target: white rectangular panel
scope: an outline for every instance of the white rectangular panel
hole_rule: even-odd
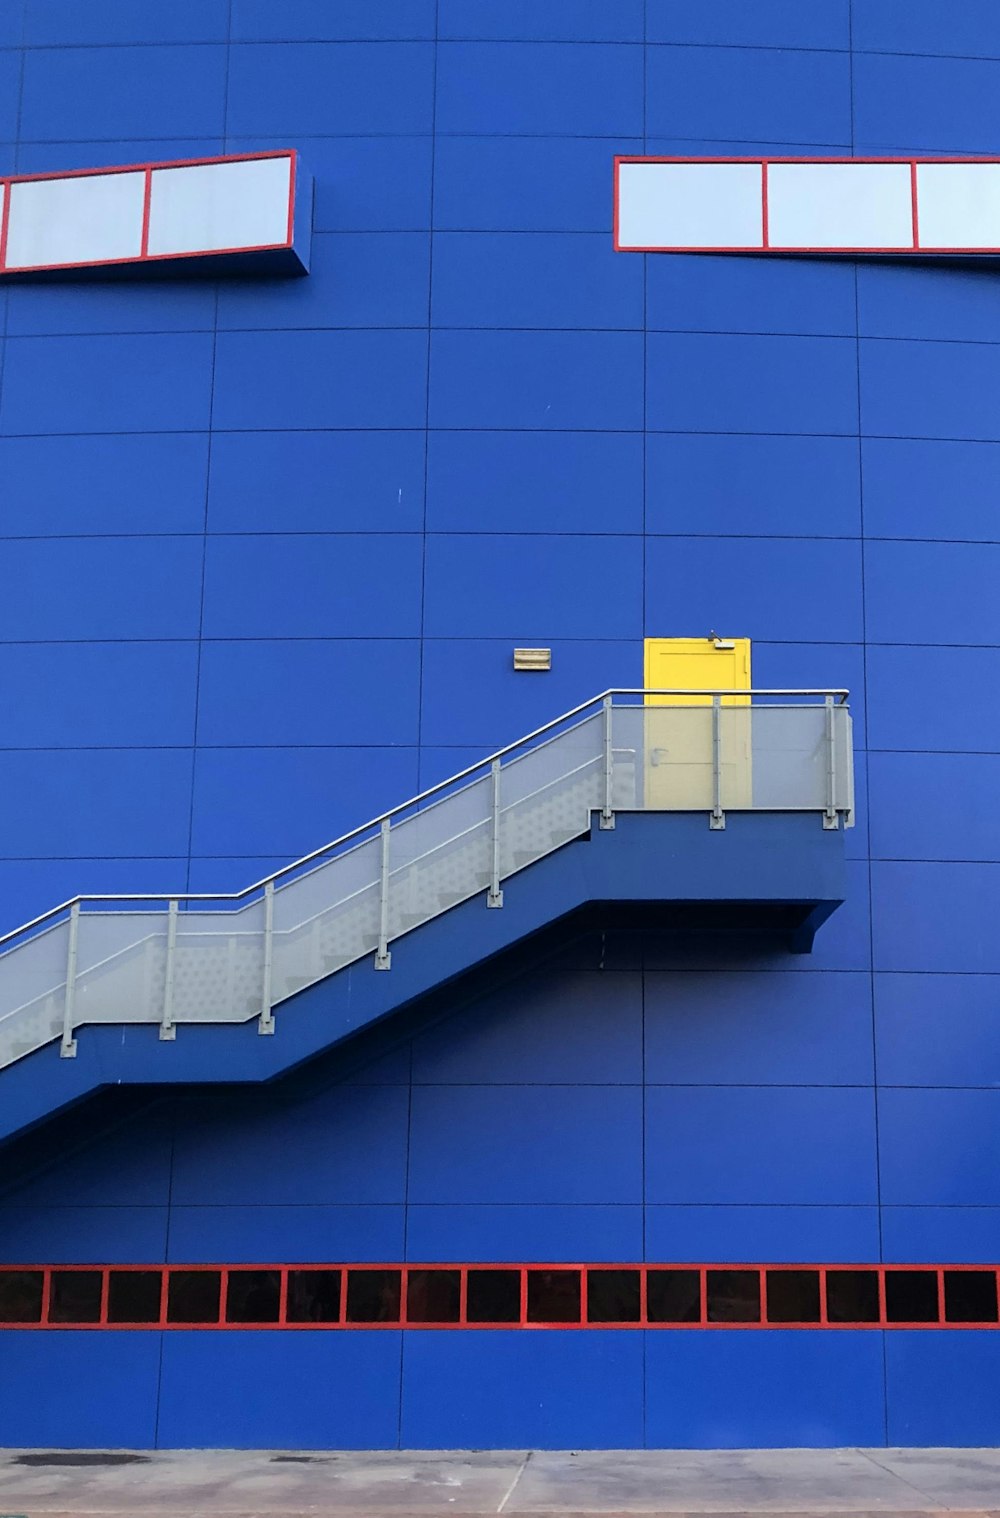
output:
[[[153,171],[148,248],[150,256],[273,246],[287,243],[292,161],[289,156],[253,160],[159,169]]]
[[[619,164],[618,245],[620,249],[717,249],[744,247],[755,248],[763,246],[762,172],[760,163],[624,163]]]
[[[10,269],[107,262],[138,258],[141,251],[145,172],[140,171],[15,182],[11,185],[6,265]]]
[[[928,249],[941,248],[947,249],[1000,248],[1000,163],[920,163],[917,168],[919,247]]]
[[[913,247],[911,174],[908,163],[865,164],[768,163],[768,242],[772,248],[828,249],[908,249]]]

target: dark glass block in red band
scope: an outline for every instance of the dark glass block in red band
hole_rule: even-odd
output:
[[[288,1274],[286,1321],[293,1323],[309,1323],[326,1324],[339,1322],[340,1313],[341,1285],[341,1272],[336,1270],[291,1269]]]
[[[772,1323],[818,1323],[820,1319],[820,1299],[819,1272],[815,1270],[773,1270],[766,1272],[766,1296],[768,1321]]]
[[[637,1323],[641,1317],[640,1276],[639,1270],[603,1269],[591,1269],[587,1276],[587,1318],[590,1323]]]
[[[43,1273],[39,1271],[0,1271],[0,1324],[35,1323],[40,1322],[43,1296]]]
[[[761,1313],[760,1292],[760,1276],[757,1270],[709,1270],[707,1274],[707,1317],[709,1322],[759,1322]]]
[[[346,1316],[348,1321],[357,1323],[398,1322],[400,1318],[401,1298],[401,1272],[397,1270],[353,1270],[348,1272],[347,1311]]]
[[[939,1318],[937,1279],[936,1271],[887,1270],[885,1276],[887,1322],[937,1322]]]
[[[274,1323],[278,1321],[280,1309],[280,1272],[275,1270],[234,1269],[229,1271],[226,1299],[226,1321],[233,1323]]]
[[[953,1323],[995,1323],[998,1319],[997,1277],[995,1271],[982,1270],[944,1271],[945,1321]]]
[[[827,1318],[829,1323],[878,1323],[880,1319],[878,1273],[874,1270],[837,1270],[826,1272]]]
[[[127,1271],[113,1270],[109,1272],[108,1322],[113,1324],[134,1323],[157,1323],[160,1318],[162,1290],[162,1273],[158,1270],[137,1270]]]
[[[99,1323],[101,1316],[102,1273],[98,1270],[78,1271],[70,1270],[53,1271],[50,1280],[50,1295],[48,1321],[52,1323]]]
[[[529,1269],[527,1273],[528,1287],[527,1321],[539,1323],[578,1323],[581,1319],[580,1270],[543,1270]]]
[[[219,1319],[221,1280],[220,1272],[213,1270],[194,1271],[182,1270],[173,1270],[168,1273],[168,1297],[167,1320],[172,1323],[187,1323],[191,1324],[214,1323]]]
[[[407,1322],[412,1323],[458,1323],[460,1316],[460,1270],[411,1269],[408,1274],[407,1295]]]
[[[655,1323],[698,1323],[701,1318],[700,1275],[698,1270],[669,1269],[659,1270],[649,1269],[647,1273],[647,1321]]]
[[[516,1270],[470,1268],[467,1277],[467,1303],[466,1322],[471,1323],[519,1323],[521,1311],[520,1272]]]

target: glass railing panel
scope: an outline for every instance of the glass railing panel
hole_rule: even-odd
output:
[[[486,889],[490,883],[491,859],[492,778],[489,774],[408,818],[390,829],[388,937],[390,941],[425,921]]]
[[[23,941],[0,958],[0,1066],[9,1063],[61,1034],[62,1027],[69,934],[68,918],[34,937]]]
[[[74,1001],[74,1025],[131,1022],[157,1022],[160,1018],[164,992],[167,933],[167,915],[165,910],[158,912],[81,912],[79,920],[76,983]]]
[[[182,912],[178,914],[173,969],[172,1015],[175,1023],[244,1021],[261,1012],[264,983],[264,900],[260,900],[237,912]]]
[[[272,995],[275,1003],[374,951],[378,943],[379,908],[380,840],[376,836],[275,890],[273,909]]]
[[[617,791],[620,796],[632,791],[632,798],[615,803],[624,809],[675,810],[710,810],[713,805],[713,783],[712,710],[710,706],[661,706],[615,708],[612,728],[615,766],[624,769]]]
[[[501,772],[500,876],[505,878],[589,830],[592,811],[603,804],[603,717],[597,714],[549,742],[504,766]]]

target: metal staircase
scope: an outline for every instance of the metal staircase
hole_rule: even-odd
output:
[[[610,829],[618,811],[705,812],[710,828],[723,830],[727,811],[813,811],[826,829],[852,825],[853,805],[851,721],[844,691],[673,692],[616,690],[604,693],[421,795],[233,896],[78,897],[0,939],[0,1069],[57,1040],[62,1057],[76,1055],[76,1030],[87,1024],[158,1024],[161,1039],[174,1039],[177,1025],[243,1023],[256,1018],[262,1035],[275,1031],[274,1009],[307,987],[371,956],[374,969],[391,973],[391,943],[481,892],[488,908],[503,907],[503,882],[590,830],[593,813]]]

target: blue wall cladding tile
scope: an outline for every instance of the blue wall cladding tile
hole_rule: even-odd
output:
[[[914,862],[881,862],[872,865],[872,925],[875,968],[886,971],[979,972],[1000,973],[1000,946],[996,931],[996,893],[1000,886],[1000,863]]]
[[[430,226],[433,146],[430,137],[382,137],[312,138],[300,137],[303,159],[315,178],[314,226],[316,231],[389,231],[423,229]],[[284,140],[270,139],[259,146],[282,147]]]
[[[155,280],[145,283],[126,278],[120,282],[75,280],[60,280],[10,285],[8,292],[8,336],[138,332],[162,333],[166,332],[211,331],[215,321],[215,286],[206,280]],[[156,157],[165,156],[158,149]]]
[[[18,710],[17,729],[7,734],[9,748],[131,747],[184,745],[193,743],[198,660],[195,642],[118,641],[97,643],[0,644],[0,683],[11,710]]]
[[[1000,1408],[995,1398],[983,1392],[996,1384],[1000,1371],[1000,1335],[988,1332],[930,1333],[903,1330],[885,1335],[888,1444],[895,1445],[978,1447],[995,1445],[1000,1439]]]
[[[884,1206],[881,1210],[881,1221],[884,1259],[896,1263],[942,1260],[958,1264],[995,1264],[1000,1223],[1000,1209],[982,1206],[958,1207],[948,1205],[944,1207],[923,1206],[915,1207]]]
[[[224,131],[226,92],[226,48],[217,45],[189,46],[33,48],[26,51],[19,135],[33,141],[108,140],[218,136]]]
[[[416,534],[300,534],[218,535],[207,540],[203,630],[205,637],[408,637],[419,632],[421,541]]]
[[[232,33],[234,41],[318,41],[433,38],[435,31],[435,0],[381,0],[374,6],[367,0],[338,0],[332,7],[328,0],[284,0],[277,9],[271,0],[234,0],[232,8]]]
[[[749,6],[742,0],[647,0],[647,41],[657,43],[716,44],[751,47],[845,49],[850,45],[849,0],[823,0],[823,4],[803,5],[797,0],[760,0]]]
[[[494,531],[501,525],[507,532],[642,532],[643,472],[642,439],[637,433],[432,431],[428,439],[427,528],[431,532]]]
[[[867,438],[862,440],[862,454],[866,529],[874,537],[993,541],[997,536],[996,482],[1000,468],[1000,446],[994,443],[965,443],[911,439]],[[905,500],[906,511],[900,514],[899,501]]]
[[[212,371],[212,335],[205,333],[17,338],[7,340],[0,428],[6,434],[157,432],[197,430],[208,427]]]
[[[183,749],[73,749],[0,751],[0,815],[4,853],[9,858],[151,856],[161,858],[186,852],[191,788],[191,752]]]
[[[412,1205],[407,1208],[407,1257],[414,1261],[547,1262],[577,1260],[614,1262],[640,1260],[643,1252],[644,1212],[642,1205],[556,1204],[543,1205],[452,1204]]]
[[[646,972],[644,1025],[647,1081],[669,1085],[869,1084],[873,1079],[870,977],[860,974],[805,972]]]
[[[647,1443],[652,1447],[708,1448],[873,1446],[885,1444],[881,1334],[848,1330],[830,1335],[791,1330],[778,1331],[689,1333],[668,1331],[647,1332]]]
[[[174,1205],[170,1217],[169,1260],[178,1263],[212,1263],[224,1260],[236,1263],[346,1261],[375,1263],[403,1258],[405,1230],[403,1204],[327,1204],[310,1201],[304,1205]]]
[[[1000,859],[1000,823],[986,799],[996,793],[1000,781],[1000,754],[871,753],[868,760],[871,809],[871,847],[873,858],[893,859],[990,861]]]
[[[430,132],[433,118],[433,46],[424,40],[383,42],[234,44],[230,51],[227,131],[236,137],[267,135],[405,134]]]
[[[408,428],[424,425],[426,412],[427,336],[423,331],[360,331],[220,332],[216,348],[213,424],[222,429]]]
[[[916,1089],[882,1088],[879,1098],[879,1138],[881,1197],[886,1205],[954,1206],[1000,1206],[1000,1089]]]
[[[638,42],[643,40],[643,0],[620,0],[611,8],[602,0],[507,0],[503,6],[484,5],[481,0],[442,0],[439,9],[438,31],[441,38],[558,41],[564,40]]]
[[[983,694],[994,688],[1000,676],[1000,648],[871,646],[868,651],[867,673],[870,711],[870,743],[874,748],[916,750],[993,752],[1000,750],[1000,709]],[[915,694],[924,690],[933,693],[933,700],[916,700]]]
[[[879,1258],[879,1210],[877,1206],[711,1205],[649,1205],[645,1210],[646,1257],[649,1261],[686,1263],[701,1261],[744,1263],[749,1260],[803,1263],[872,1260]]]
[[[191,827],[191,852],[210,862],[215,856],[243,857],[250,862],[240,867],[235,877],[240,889],[261,875],[252,862],[255,856],[273,856],[286,863],[361,825],[418,793],[417,750],[408,748],[282,748],[201,749],[197,754]],[[218,873],[207,862],[199,889],[218,888]]]
[[[537,43],[531,46],[516,42],[442,42],[438,47],[436,131],[445,134],[513,134],[581,136],[641,135],[643,128],[643,72],[641,47],[618,44]]]
[[[1000,417],[993,399],[1000,380],[1000,345],[988,344],[866,340],[860,343],[861,417],[864,432],[886,436],[993,440],[1000,439]]]
[[[216,1335],[183,1330],[164,1335],[158,1440],[163,1447],[375,1449],[398,1445],[400,1338],[399,1332],[295,1333],[238,1330]],[[109,1335],[107,1339],[140,1339],[143,1335]],[[202,1395],[191,1397],[190,1387],[198,1386]]]
[[[953,54],[995,58],[1000,50],[1000,32],[996,9],[991,0],[966,0],[950,14],[934,0],[853,0],[853,43],[856,50],[892,53]]]
[[[651,433],[646,437],[646,526],[650,533],[733,535],[840,537],[860,534],[860,483],[857,439],[842,437]]]
[[[439,137],[435,144],[434,226],[444,230],[602,232],[610,236],[613,218],[612,167],[614,154],[638,154],[644,151],[642,137],[621,139],[545,136],[520,137],[485,136]]]
[[[998,642],[993,592],[1000,569],[1000,545],[895,541],[869,543],[866,550],[865,585],[868,637],[882,643],[980,645]]]
[[[179,1115],[173,1156],[171,1202],[181,1205],[282,1205],[400,1203],[405,1191],[407,1132],[407,1092],[403,1087],[344,1087],[293,1103],[251,1092],[223,1099],[218,1093],[197,1096]],[[280,1163],[271,1163],[274,1154],[280,1154]]]
[[[29,47],[119,45],[134,43],[167,43],[226,42],[228,34],[228,0],[172,0],[169,5],[150,4],[150,0],[89,0],[85,6],[74,0],[26,0],[24,25],[24,42]]]
[[[851,131],[850,61],[846,53],[727,47],[676,47],[649,48],[647,66],[647,130],[651,136],[741,140],[756,139],[784,140],[830,147],[850,143]]]
[[[645,260],[647,273],[647,321],[649,329],[741,333],[854,336],[857,324],[854,269],[850,263],[823,260],[681,255],[653,256]],[[638,265],[643,261],[628,254],[618,254],[619,261]]]
[[[84,858],[23,858],[0,861],[0,932],[11,931],[78,894],[126,894],[135,899],[136,893],[159,894],[165,889],[183,889],[185,883],[187,842],[180,819],[172,857],[108,858],[100,855]],[[239,884],[246,884],[245,866]]]
[[[415,1330],[403,1335],[401,1444],[405,1448],[439,1448],[455,1440],[461,1447],[522,1448],[631,1448],[643,1444],[643,1346],[641,1334],[594,1330],[583,1333],[552,1331],[510,1333],[468,1330],[455,1334]]]
[[[640,1088],[624,1086],[448,1086],[425,1086],[413,1088],[408,1197],[412,1203],[637,1203],[641,1200],[642,1096]]]
[[[0,571],[6,591],[0,605],[0,639],[78,640],[180,638],[197,637],[202,553],[199,541],[184,537],[164,538],[138,537],[10,539],[0,543]]]
[[[224,139],[220,134],[195,137],[148,138],[144,135],[83,141],[60,141],[22,142],[18,145],[17,172],[23,174],[46,173],[62,173],[70,169],[107,167],[128,164],[177,161],[185,159],[219,156],[226,151]]]
[[[899,144],[906,143],[910,152],[995,153],[1000,147],[1000,129],[994,104],[1000,83],[1000,59],[983,60],[963,58],[907,57],[858,53],[853,63],[854,120],[858,154],[874,150],[897,151]]]
[[[413,1082],[418,1085],[518,1085],[635,1083],[642,1080],[643,992],[638,972],[536,974],[502,988],[413,1041]],[[572,1024],[572,1043],[567,1047],[566,1030]]]
[[[436,326],[594,329],[641,329],[643,320],[643,262],[616,254],[606,233],[440,233],[435,238],[432,314]]]
[[[166,1257],[169,1209],[165,1206],[49,1206],[34,1204],[15,1206],[0,1204],[0,1257],[5,1263],[104,1264],[157,1261]]]
[[[722,636],[748,636],[754,639],[852,642],[861,639],[862,629],[860,544],[848,541],[827,542],[813,538],[648,538],[646,558],[646,630],[649,636],[707,636],[713,628]]]
[[[0,1402],[4,1409],[4,1435],[14,1447],[152,1449],[156,1444],[161,1334],[157,1332],[111,1333],[66,1330],[36,1331],[9,1329],[4,1332],[5,1349],[0,1372]],[[44,1395],[25,1397],[25,1385],[45,1386]]]
[[[430,638],[487,636],[534,644],[558,638],[636,638],[641,632],[638,620],[642,569],[642,542],[638,537],[438,534],[427,540],[424,634]]]
[[[857,266],[859,331],[865,337],[977,342],[1000,339],[1000,290],[990,267],[949,268],[940,264],[907,264],[905,260],[894,263],[862,263]]]
[[[880,1079],[890,1086],[1000,1086],[1000,1022],[997,1018],[997,982],[993,976],[969,974],[939,975],[879,974],[874,981],[877,1057]],[[945,1250],[940,1257],[952,1258]]]
[[[809,433],[832,435],[857,433],[858,423],[856,342],[841,338],[650,333],[648,340],[647,425],[655,430],[682,432]]]
[[[418,432],[367,431],[363,432],[264,432],[214,433],[212,443],[208,530],[221,533],[269,532],[275,527],[275,499],[281,499],[281,525],[286,532],[418,532],[423,524],[425,438]]]
[[[791,1087],[658,1087],[646,1092],[646,1200],[665,1203],[816,1204],[873,1204],[876,1200],[875,1116],[873,1092],[857,1088]]]
[[[222,283],[219,293],[219,325],[221,329],[426,327],[429,301],[430,240],[426,232],[374,233],[322,233],[313,237],[309,278],[244,280]]]
[[[474,428],[632,430],[641,428],[643,403],[643,341],[641,333],[597,332],[436,331],[433,336],[431,356],[430,424],[435,427]]]
[[[365,642],[347,638],[209,642],[203,645],[198,689],[199,741],[205,745],[339,745],[354,746],[412,744],[417,742],[420,647],[417,640],[375,639]],[[387,689],[394,690],[391,703],[383,699]]]

